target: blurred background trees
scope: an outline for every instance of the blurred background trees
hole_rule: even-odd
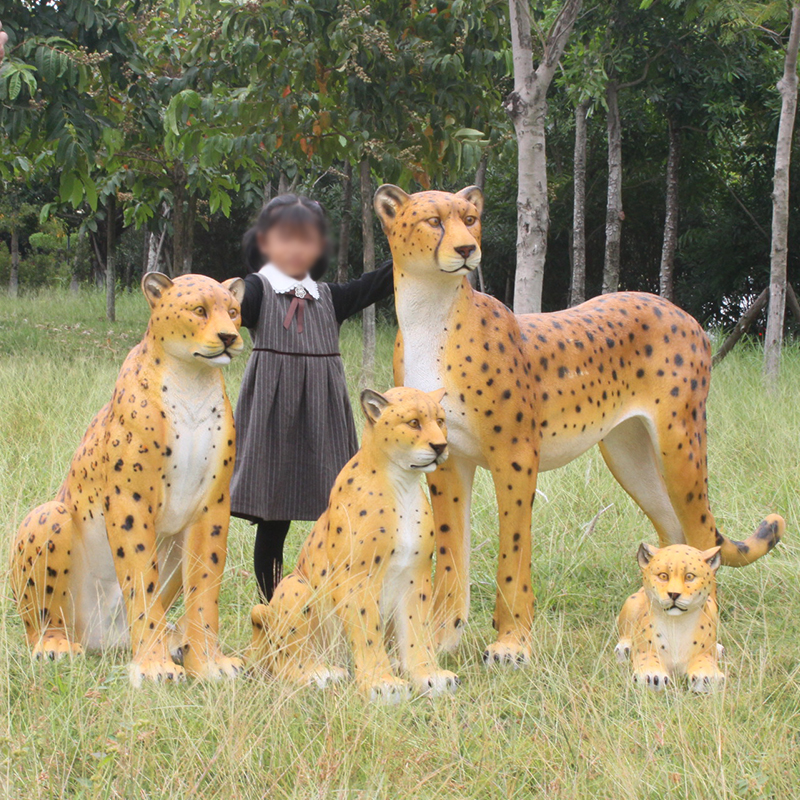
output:
[[[554,310],[615,287],[664,293],[707,324],[730,328],[770,283],[774,173],[782,100],[777,84],[783,74],[792,17],[790,5],[716,0],[656,2],[532,0],[529,9],[531,75],[548,65],[559,18],[576,16],[541,107],[544,177],[532,217],[549,221],[541,238],[547,257],[518,224],[519,156],[510,18],[519,0],[415,0],[411,2],[348,0],[201,0],[20,0],[0,5],[0,19],[9,38],[0,72],[0,284],[23,291],[46,285],[102,285],[113,275],[108,297],[136,283],[143,270],[199,271],[221,278],[241,272],[239,238],[262,202],[287,189],[312,195],[327,207],[338,242],[336,277],[352,277],[388,255],[384,241],[361,196],[382,182],[396,182],[409,191],[482,183],[487,194],[482,277],[486,290],[512,306],[519,275],[538,275],[543,310]],[[791,157],[785,171],[788,195],[785,256],[789,287],[798,272],[797,195],[799,171]],[[797,321],[789,314],[782,324],[791,332]]]

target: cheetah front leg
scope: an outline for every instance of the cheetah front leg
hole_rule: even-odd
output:
[[[433,624],[434,643],[437,651],[451,653],[457,649],[469,614],[470,590],[469,575],[470,553],[470,519],[471,497],[475,468],[474,464],[451,454],[447,462],[441,465],[428,478],[434,517],[437,558],[434,583]]]
[[[34,509],[24,520],[11,549],[11,588],[24,624],[27,640],[35,657],[54,660],[81,654],[83,650],[81,644],[70,640],[72,599],[69,590],[69,574],[72,561],[71,553],[73,545],[74,525],[68,509],[60,502],[54,501]]]
[[[415,572],[413,581],[400,599],[394,612],[394,627],[403,668],[419,694],[431,697],[454,692],[461,681],[455,673],[440,668],[436,659],[430,622],[432,602],[431,593],[431,582],[429,570]],[[425,566],[429,565],[426,559]]]
[[[212,680],[224,678],[234,678],[242,671],[243,663],[241,659],[224,655],[219,644],[219,594],[226,560],[230,505],[227,492],[221,487],[217,487],[221,494],[215,496],[202,516],[188,530],[185,540],[183,558],[183,584],[186,611],[184,617],[184,666],[189,674],[200,679]]]
[[[350,583],[339,586],[333,596],[337,611],[353,653],[356,683],[361,691],[371,700],[393,704],[410,698],[411,684],[393,674],[390,660],[385,645],[385,634],[379,606],[379,597],[382,576],[370,575],[354,586]]]
[[[665,690],[671,682],[671,677],[663,665],[657,651],[648,643],[636,643],[632,657],[633,667],[633,683],[644,686],[657,691]]]
[[[532,507],[536,485],[537,464],[535,459],[525,458],[522,453],[505,451],[500,463],[492,464],[492,472],[498,504],[500,530],[496,603],[493,624],[498,635],[497,640],[486,648],[483,656],[486,666],[497,664],[526,665],[531,659],[531,631],[533,619],[534,598],[531,586],[531,529]]]
[[[148,510],[157,506],[153,497],[137,494],[133,496],[114,494],[107,498],[105,517],[106,530],[116,572],[126,607],[133,657],[128,671],[133,686],[138,687],[145,681],[179,681],[185,678],[184,669],[173,661],[169,653],[166,615],[160,592],[157,542],[153,514]]]

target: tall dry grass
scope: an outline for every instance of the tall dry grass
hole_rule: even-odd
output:
[[[789,524],[787,539],[774,554],[743,570],[724,569],[720,575],[721,637],[727,649],[728,687],[719,695],[697,698],[678,690],[655,696],[634,689],[613,660],[614,619],[626,595],[637,587],[636,545],[655,538],[649,523],[613,480],[595,450],[560,471],[542,475],[534,517],[534,584],[538,598],[533,665],[518,672],[486,672],[479,659],[482,646],[489,638],[496,550],[496,507],[489,481],[481,475],[475,491],[471,617],[460,654],[445,661],[464,681],[454,699],[416,700],[400,708],[370,707],[348,686],[327,691],[293,690],[264,679],[218,685],[151,686],[136,692],[127,685],[124,654],[90,655],[71,664],[34,664],[26,649],[3,571],[0,587],[0,795],[10,798],[265,798],[601,798],[792,798],[800,796],[800,640],[796,486],[800,480],[800,352],[792,348],[785,356],[782,393],[768,398],[761,387],[759,352],[744,347],[715,370],[709,409],[710,493],[715,512],[729,534],[743,537],[769,510],[785,514]],[[101,295],[46,293],[14,301],[0,296],[0,564],[6,564],[8,543],[27,509],[53,496],[89,419],[108,398],[123,357],[140,336],[146,320],[145,304],[137,294],[120,298],[118,324],[105,324]],[[237,520],[233,525],[222,600],[224,641],[230,650],[243,650],[249,638],[248,612],[256,596],[250,561],[252,529]],[[361,348],[357,326],[344,328],[342,344],[355,397]],[[381,330],[378,389],[390,386],[391,331]],[[227,369],[229,392],[235,397],[244,361]],[[309,527],[299,524],[290,537],[290,563]]]

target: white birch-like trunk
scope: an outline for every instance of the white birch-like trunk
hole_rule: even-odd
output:
[[[674,262],[678,239],[679,209],[679,197],[678,193],[679,183],[678,174],[680,163],[680,129],[671,118],[668,123],[669,141],[666,177],[665,221],[659,277],[659,294],[669,301],[674,302]]]
[[[363,258],[363,273],[375,270],[375,252],[372,187],[369,158],[365,156],[361,161],[359,166],[360,182]],[[365,386],[371,386],[374,380],[374,373],[376,342],[376,318],[374,305],[369,305],[362,313],[363,339],[362,372],[362,381]]]
[[[573,168],[573,187],[574,191],[573,208],[572,252],[572,265],[570,305],[574,306],[584,302],[586,293],[586,235],[585,230],[587,135],[587,116],[589,101],[583,101],[575,107],[575,134]]]
[[[768,317],[765,339],[764,374],[768,389],[775,388],[779,377],[781,353],[786,302],[787,263],[787,247],[789,216],[789,186],[792,139],[796,113],[798,86],[797,67],[798,47],[800,43],[800,5],[794,4],[792,8],[792,22],[784,63],[784,72],[778,86],[782,101],[775,155],[775,166],[772,198],[773,206]]]
[[[106,249],[106,314],[108,321],[115,322],[116,317],[115,306],[116,274],[116,195],[110,194],[106,202],[106,224],[107,228]]]
[[[605,248],[602,293],[618,292],[620,279],[620,260],[623,213],[622,202],[622,152],[621,127],[618,97],[619,87],[615,80],[609,80],[606,93],[608,111],[607,116],[608,178],[605,235]]]
[[[548,33],[542,57],[537,68],[533,67],[533,44],[529,0],[509,0],[514,78],[514,89],[505,102],[505,107],[514,125],[518,145],[517,254],[514,294],[515,313],[537,313],[541,311],[542,290],[549,223],[549,207],[547,190],[546,137],[547,93],[581,5],[581,0],[566,0]]]

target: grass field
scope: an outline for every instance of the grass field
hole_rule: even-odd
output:
[[[10,596],[5,568],[8,544],[26,511],[55,494],[87,423],[109,396],[122,358],[140,336],[146,321],[145,302],[138,293],[120,298],[118,324],[106,324],[100,295],[43,294],[14,301],[0,296],[0,699],[0,796],[17,800],[40,798],[385,798],[459,800],[470,798],[800,798],[800,550],[796,527],[800,473],[800,350],[786,352],[782,393],[768,399],[761,388],[759,352],[739,349],[715,371],[709,408],[710,496],[717,518],[729,535],[744,536],[771,510],[786,515],[789,533],[778,550],[749,568],[720,571],[721,639],[727,649],[728,687],[713,697],[693,697],[681,689],[654,696],[635,689],[613,659],[614,620],[624,598],[639,585],[635,553],[639,540],[656,541],[648,521],[611,478],[596,449],[562,470],[542,475],[534,516],[534,585],[537,597],[533,666],[516,672],[486,672],[480,661],[481,646],[489,640],[497,525],[495,502],[486,474],[477,482],[473,523],[472,614],[460,654],[444,662],[464,680],[457,696],[431,702],[422,698],[393,709],[366,705],[351,687],[294,691],[269,680],[246,680],[223,685],[150,686],[136,692],[127,685],[125,654],[90,655],[73,663],[32,663]],[[252,531],[247,525],[234,521],[222,600],[222,638],[229,650],[241,651],[249,639],[249,610],[255,597],[250,558]],[[345,327],[343,345],[353,390],[358,383],[359,336],[357,327]],[[378,388],[388,388],[391,330],[381,331]],[[226,370],[229,393],[235,399],[244,362],[243,358]],[[290,562],[308,528],[304,526],[292,533]]]

